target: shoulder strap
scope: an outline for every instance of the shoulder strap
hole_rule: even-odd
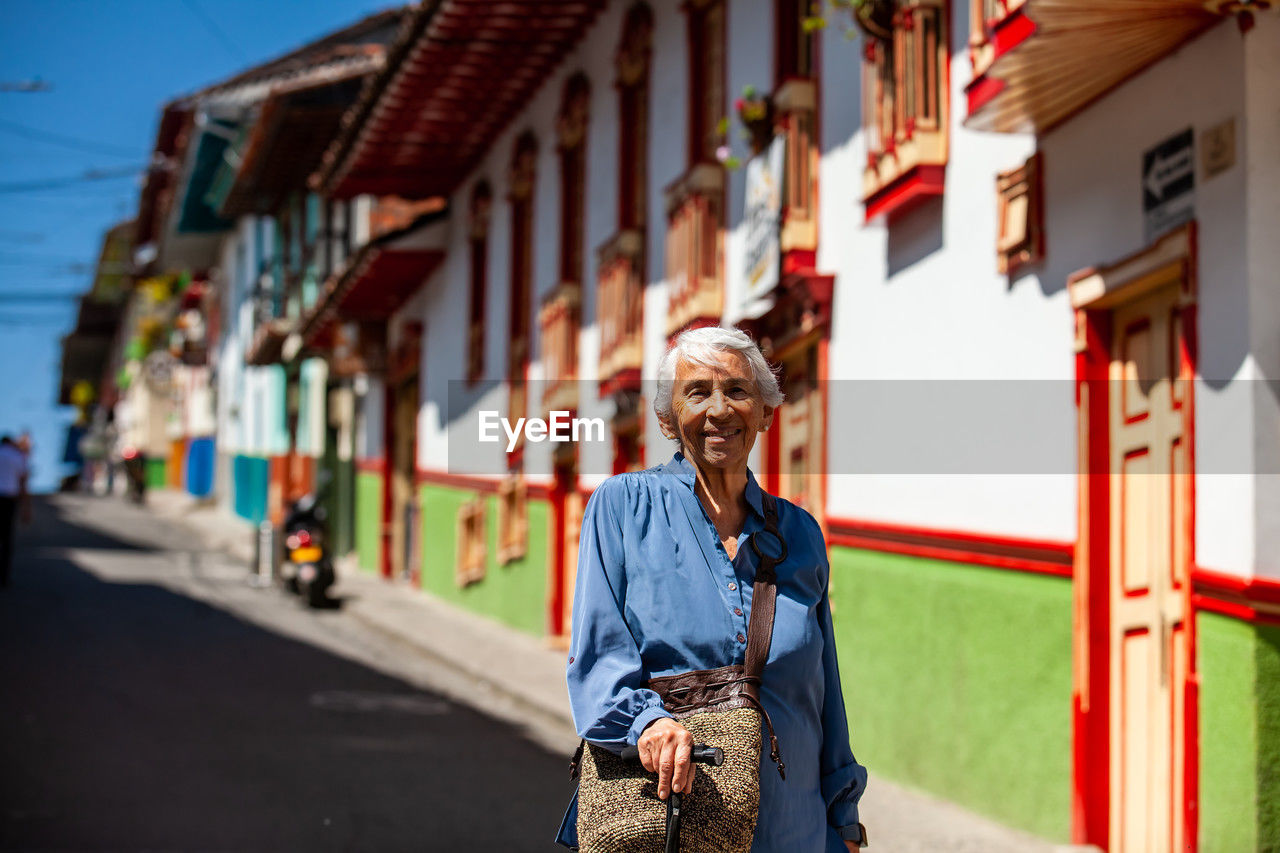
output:
[[[745,675],[760,677],[768,657],[771,645],[776,602],[776,564],[786,556],[786,547],[779,530],[777,508],[774,496],[761,491],[765,520],[764,532],[773,535],[782,546],[781,554],[774,554],[771,550],[756,548],[758,563],[753,589],[752,612],[749,620],[744,665]]]

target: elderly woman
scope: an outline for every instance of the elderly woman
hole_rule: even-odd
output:
[[[645,769],[658,774],[658,797],[693,790],[692,736],[664,707],[658,694],[644,685],[652,678],[743,662],[757,558],[743,544],[765,524],[761,489],[746,463],[757,436],[767,430],[783,398],[776,379],[753,340],[738,330],[712,327],[683,332],[661,362],[655,408],[664,434],[678,443],[679,451],[666,465],[610,478],[592,496],[583,518],[567,680],[576,728],[585,740],[618,751],[635,744]],[[867,777],[851,752],[827,594],[829,570],[822,533],[812,516],[784,500],[777,500],[778,526],[790,554],[776,568],[776,607],[771,647],[761,680],[760,696],[786,760],[785,780],[764,757],[760,772],[760,807],[752,851],[845,851],[865,842],[856,807]],[[566,818],[560,841],[575,843],[576,801]]]

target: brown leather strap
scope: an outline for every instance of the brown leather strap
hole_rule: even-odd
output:
[[[758,564],[753,588],[752,611],[749,619],[744,664],[743,692],[760,711],[769,733],[771,746],[771,758],[777,766],[781,776],[785,779],[785,765],[781,759],[779,746],[771,721],[760,700],[759,685],[770,652],[776,608],[776,566],[780,558],[767,549],[756,549]],[[784,559],[786,554],[785,545],[779,530],[777,508],[774,496],[761,491],[765,518],[764,531],[776,538],[782,549],[780,557]]]

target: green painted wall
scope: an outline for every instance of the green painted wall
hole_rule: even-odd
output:
[[[455,565],[457,514],[460,507],[476,495],[472,492],[425,484],[420,491],[423,548],[422,583],[424,588],[445,600],[535,635],[544,635],[547,587],[546,568],[548,506],[546,501],[528,500],[528,547],[525,559],[499,566],[496,561],[497,547],[497,497],[488,497],[486,514],[488,546],[487,572],[484,581],[459,589],[455,581]]]
[[[147,488],[165,488],[168,482],[167,475],[167,459],[159,457],[148,457],[145,461],[145,479]]]
[[[355,477],[355,547],[360,568],[372,571],[379,571],[381,566],[382,490],[383,479],[381,474],[367,471],[357,471]]]
[[[1200,681],[1200,849],[1206,853],[1233,853],[1237,851],[1280,851],[1280,628],[1257,626],[1224,616],[1202,612],[1197,615],[1197,663]]]
[[[872,774],[921,789],[1049,839],[1068,841],[1070,833],[1072,618],[1071,582],[1066,579],[837,547],[832,554],[832,604],[843,685],[856,755]]]

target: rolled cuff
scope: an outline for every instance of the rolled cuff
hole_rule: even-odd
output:
[[[671,714],[660,705],[655,705],[642,710],[634,719],[627,736],[628,744],[634,746],[646,727],[651,723],[660,718],[673,718]]]
[[[851,825],[838,828],[837,830],[842,840],[855,842],[861,847],[867,846],[866,833],[864,827],[859,823],[855,823]]]

